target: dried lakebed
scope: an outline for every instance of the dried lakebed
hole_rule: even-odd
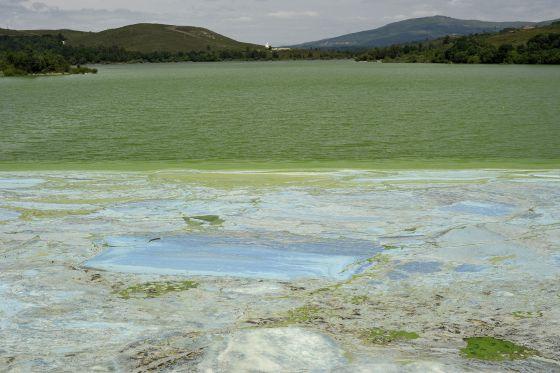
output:
[[[150,371],[252,371],[560,371],[560,173],[556,170],[532,171],[511,170],[278,172],[178,171],[149,172],[0,172],[0,341],[0,366],[7,371]]]

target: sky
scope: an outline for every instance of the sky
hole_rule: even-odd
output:
[[[310,41],[374,28],[403,19],[437,15],[443,15],[465,19],[476,19],[492,21],[542,21],[560,18],[560,0],[339,0],[159,0],[155,1],[141,0],[0,0],[0,28],[31,29],[45,28],[54,29],[67,28],[88,31],[97,31],[142,22],[147,22],[204,27],[241,41],[261,44],[284,45]]]

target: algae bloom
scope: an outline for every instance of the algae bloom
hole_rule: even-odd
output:
[[[394,342],[402,341],[411,340],[419,338],[418,334],[414,332],[410,332],[402,330],[387,330],[380,328],[373,328],[364,331],[361,335],[362,339],[368,343],[379,344],[386,344]]]
[[[525,359],[531,356],[538,355],[537,351],[516,344],[512,342],[491,337],[475,337],[471,338],[466,338],[467,346],[461,350],[461,354],[466,358],[473,359],[497,361],[514,360]]]
[[[219,225],[224,224],[225,220],[216,215],[201,215],[199,216],[195,216],[185,217],[183,218],[187,224],[194,226],[200,226],[204,224],[215,225]]]
[[[118,292],[118,296],[124,299],[128,299],[134,296],[146,298],[157,298],[172,292],[179,292],[184,291],[198,287],[199,283],[192,281],[185,281],[175,282],[168,281],[164,282],[150,282],[131,286]]]
[[[288,324],[295,323],[307,323],[311,322],[320,318],[320,307],[313,305],[307,305],[288,311],[286,321]]]

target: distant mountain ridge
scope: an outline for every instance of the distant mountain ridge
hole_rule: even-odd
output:
[[[265,48],[258,45],[240,42],[204,28],[188,26],[179,26],[160,24],[141,23],[97,32],[87,32],[64,29],[56,30],[25,30],[21,31],[0,29],[0,35],[53,35],[62,34],[68,46],[77,46],[96,47],[100,46],[107,47],[117,46],[128,51],[145,53],[156,52],[169,52],[173,53],[195,51],[203,51],[209,48],[215,50],[232,50],[249,48]]]
[[[410,19],[389,24],[379,28],[301,44],[296,45],[292,47],[309,49],[313,48],[326,49],[364,49],[427,40],[432,40],[449,35],[466,35],[478,33],[495,32],[508,28],[517,28],[548,25],[554,21],[540,22],[492,22],[473,20],[464,20],[443,16],[435,16]]]

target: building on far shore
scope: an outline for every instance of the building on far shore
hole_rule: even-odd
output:
[[[291,48],[283,47],[277,48],[279,47],[274,47],[268,43],[266,43],[265,46],[266,49],[274,51],[282,51],[291,50]]]

